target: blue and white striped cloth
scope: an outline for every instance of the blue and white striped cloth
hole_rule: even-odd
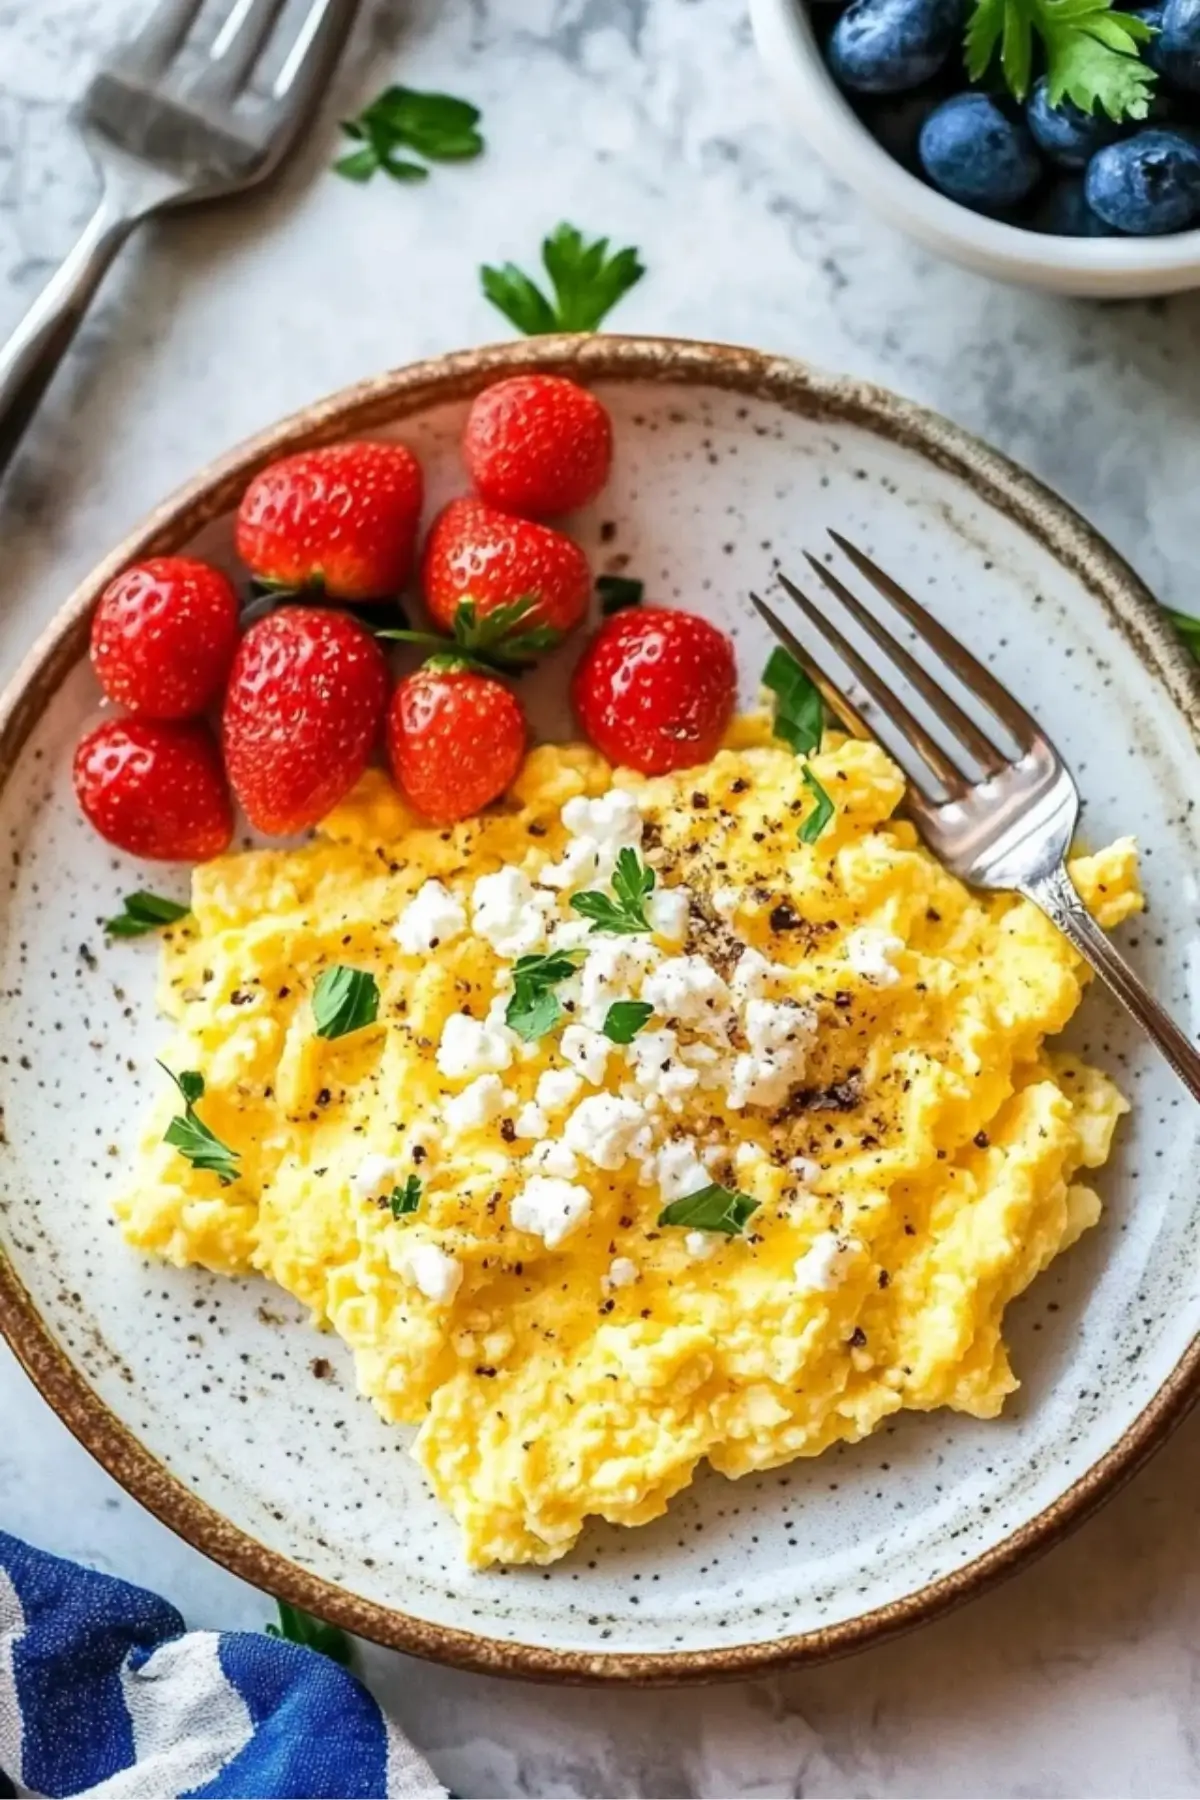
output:
[[[441,1800],[446,1791],[356,1678],[319,1651],[248,1632],[186,1632],[180,1613],[162,1599],[120,1580],[50,1556],[0,1532],[0,1795],[87,1796],[105,1800],[180,1800],[184,1797],[288,1796],[293,1800],[382,1796],[411,1800]]]

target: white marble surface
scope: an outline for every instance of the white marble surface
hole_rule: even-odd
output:
[[[612,321],[621,327],[741,340],[870,376],[937,406],[1028,464],[1099,522],[1166,600],[1198,610],[1192,560],[1200,485],[1200,299],[1101,307],[1008,291],[930,260],[870,218],[796,143],[759,72],[739,0],[394,0],[370,8],[328,119],[390,77],[470,95],[484,108],[490,154],[474,166],[441,171],[423,188],[353,188],[324,174],[334,136],[329,119],[271,194],[164,224],[126,252],[0,499],[0,667],[6,673],[76,578],[155,500],[212,454],[291,407],[378,367],[507,333],[476,290],[480,260],[529,260],[542,231],[563,217],[641,247],[650,273]],[[838,1665],[698,1695],[561,1692],[461,1675],[367,1648],[366,1676],[456,1791],[465,1795],[1189,1795],[1199,1793],[1200,1422],[1194,1421],[1097,1519],[1009,1585],[921,1634]],[[88,212],[91,175],[63,120],[95,54],[140,12],[135,0],[0,0],[0,332],[14,321]],[[0,1527],[160,1588],[198,1625],[255,1625],[267,1602],[178,1542],[101,1474],[0,1351]]]

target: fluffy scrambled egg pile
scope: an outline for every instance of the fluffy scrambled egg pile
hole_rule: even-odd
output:
[[[801,843],[796,827],[811,805],[798,760],[751,717],[704,768],[644,781],[575,746],[536,748],[504,806],[450,830],[424,827],[374,772],[306,848],[230,855],[195,871],[193,918],[169,932],[160,998],[179,1029],[165,1061],[206,1077],[200,1117],[242,1160],[227,1187],[162,1141],[178,1100],[164,1083],[118,1214],[130,1243],[180,1264],[270,1276],[352,1346],[360,1385],[387,1420],[420,1423],[414,1453],[462,1528],[470,1562],[549,1562],[569,1551],[589,1514],[632,1526],[659,1515],[703,1459],[733,1477],[864,1436],[898,1409],[948,1406],[990,1418],[1016,1385],[1001,1336],[1003,1309],[1100,1211],[1080,1173],[1103,1164],[1124,1100],[1105,1075],[1042,1046],[1075,1012],[1086,972],[1070,946],[1029,902],[972,893],[938,866],[896,811],[903,777],[877,746],[830,735],[813,765],[837,812],[815,845]],[[598,934],[568,903],[580,889],[608,893],[620,849],[633,847],[657,876],[644,933]],[[554,1027],[527,1043],[505,1024],[515,958],[573,949],[578,967],[554,989],[565,1011]],[[373,972],[381,995],[377,1023],[329,1041],[313,1033],[312,989],[333,964]],[[1111,927],[1141,906],[1131,842],[1074,861],[1074,879],[1100,923]],[[757,1204],[733,1232],[659,1220],[664,1207],[716,1184]],[[625,1045],[603,1035],[611,1005],[634,1000],[645,1022]],[[395,1217],[390,1196],[419,1178],[417,1208]]]

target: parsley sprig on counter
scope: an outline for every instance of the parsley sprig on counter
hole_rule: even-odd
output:
[[[505,1019],[508,1026],[527,1042],[533,1042],[553,1029],[563,1016],[563,1008],[554,990],[557,985],[573,975],[585,957],[583,950],[560,950],[541,955],[520,956],[513,967],[514,988],[506,1009]]]
[[[338,965],[323,971],[313,991],[312,1006],[316,1035],[326,1040],[334,1040],[373,1024],[377,1019],[380,996],[374,974]]]
[[[711,1231],[730,1236],[740,1235],[759,1204],[757,1200],[739,1191],[729,1189],[718,1183],[711,1183],[693,1193],[674,1200],[659,1213],[659,1226],[669,1225],[682,1226],[694,1230]]]
[[[484,265],[479,272],[484,295],[524,335],[595,331],[620,298],[639,281],[645,272],[636,249],[629,247],[610,254],[607,237],[588,243],[576,227],[563,222],[544,240],[541,249],[542,261],[551,286],[551,298],[519,267],[510,262],[498,267]]]
[[[773,734],[805,760],[802,778],[815,803],[799,828],[799,839],[806,844],[816,843],[835,813],[833,801],[812,770],[807,759],[820,748],[825,724],[825,708],[819,689],[794,657],[781,647],[776,647],[769,657],[762,676],[763,683],[775,696]]]
[[[189,907],[148,891],[138,891],[125,896],[122,905],[122,912],[106,921],[105,930],[111,937],[129,938],[143,935],[189,916]]]
[[[1044,60],[1050,106],[1057,107],[1066,97],[1088,114],[1100,109],[1115,121],[1147,117],[1156,76],[1140,56],[1140,46],[1155,36],[1155,29],[1135,13],[1113,10],[1112,0],[977,0],[967,23],[965,54],[967,72],[972,81],[983,79],[998,52],[1003,79],[1016,99],[1024,101],[1032,84],[1036,50],[1039,46]]]
[[[570,903],[573,910],[592,921],[592,930],[624,935],[650,933],[652,929],[644,906],[656,883],[655,871],[642,862],[635,850],[626,847],[619,852],[612,880],[614,899],[597,890],[589,890],[572,896]]]
[[[469,160],[479,155],[486,145],[478,130],[480,111],[466,100],[435,92],[421,92],[401,86],[392,86],[383,91],[356,119],[341,122],[341,130],[358,146],[333,164],[335,171],[351,181],[367,182],[379,171],[402,183],[426,181],[430,172],[425,163]],[[413,151],[426,162],[415,162],[401,151]]]
[[[229,1185],[238,1177],[240,1154],[220,1140],[195,1112],[195,1102],[203,1097],[205,1090],[204,1077],[197,1071],[183,1071],[177,1074],[160,1061],[160,1065],[177,1087],[185,1103],[185,1111],[171,1120],[162,1140],[175,1148],[197,1169],[215,1173],[221,1185]]]
[[[321,1620],[281,1600],[276,1602],[279,1616],[279,1624],[269,1623],[265,1626],[265,1633],[272,1637],[287,1640],[318,1651],[344,1666],[351,1666],[353,1658],[353,1648],[351,1640],[340,1628]]]

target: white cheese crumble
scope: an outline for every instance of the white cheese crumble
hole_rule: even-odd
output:
[[[750,1051],[739,1054],[734,1061],[727,1104],[736,1110],[748,1104],[775,1106],[782,1104],[792,1087],[803,1078],[817,1020],[811,1009],[794,1004],[755,999],[746,1004],[742,1021]]]
[[[900,973],[892,959],[906,948],[902,939],[892,934],[870,927],[861,927],[848,934],[843,946],[845,957],[850,966],[865,979],[884,987],[895,985],[900,979]]]
[[[582,1084],[581,1077],[573,1070],[552,1070],[546,1071],[539,1077],[535,1092],[535,1100],[537,1107],[547,1114],[553,1116],[565,1110],[577,1097]]]
[[[543,866],[538,878],[542,885],[566,890],[609,881],[621,848],[640,848],[642,836],[642,822],[636,799],[624,789],[613,789],[593,800],[579,795],[565,803],[561,814],[562,822],[570,836],[560,862]]]
[[[726,923],[732,923],[741,900],[740,890],[734,886],[722,885],[714,888],[709,895],[710,902],[713,909]]]
[[[439,1072],[450,1078],[470,1078],[481,1074],[502,1072],[509,1067],[519,1039],[507,1026],[492,1018],[481,1022],[461,1012],[449,1015],[444,1025],[436,1059]]]
[[[649,897],[646,906],[647,917],[655,934],[673,941],[681,941],[686,935],[690,912],[691,892],[685,885],[679,885],[674,887],[656,889]]]
[[[619,1256],[613,1259],[607,1272],[601,1279],[601,1285],[607,1292],[633,1285],[639,1278],[638,1265],[630,1258]]]
[[[458,1260],[433,1243],[419,1243],[406,1247],[398,1259],[401,1272],[426,1298],[443,1305],[452,1303],[462,1282],[463,1270]]]
[[[820,1175],[820,1164],[812,1159],[802,1156],[797,1156],[790,1159],[788,1166],[802,1184],[811,1184]]]
[[[544,946],[546,931],[546,906],[550,896],[537,894],[529,879],[518,868],[506,867],[476,881],[472,894],[473,929],[502,957],[513,958],[539,950]]]
[[[757,1166],[763,1159],[763,1153],[756,1144],[746,1139],[737,1144],[734,1153],[734,1166],[740,1173]]]
[[[577,1157],[567,1145],[559,1140],[547,1140],[538,1144],[530,1154],[529,1162],[541,1172],[571,1180],[577,1175],[579,1166]]]
[[[531,1177],[513,1200],[511,1207],[512,1222],[519,1229],[541,1238],[548,1249],[554,1249],[584,1221],[591,1209],[591,1196],[585,1187],[555,1176],[539,1175]]]
[[[729,990],[720,975],[702,956],[690,954],[664,960],[659,967],[651,972],[643,984],[642,997],[665,1019],[724,1036],[730,1003]]]
[[[358,1167],[351,1175],[349,1181],[351,1191],[358,1200],[365,1200],[377,1197],[393,1180],[398,1168],[397,1159],[377,1153],[370,1153],[364,1157]]]
[[[534,1103],[525,1103],[518,1112],[514,1120],[514,1129],[517,1137],[536,1139],[544,1137],[549,1128],[549,1122],[544,1111]]]
[[[488,1073],[476,1078],[458,1094],[446,1101],[443,1116],[448,1129],[455,1133],[481,1128],[499,1115],[505,1103],[505,1090],[498,1074]]]
[[[656,1159],[656,1174],[663,1201],[667,1203],[706,1188],[710,1183],[710,1173],[697,1154],[696,1143],[691,1137],[670,1141],[661,1148]]]
[[[849,1265],[863,1247],[853,1239],[842,1240],[833,1232],[827,1231],[818,1235],[810,1247],[794,1264],[794,1276],[797,1286],[806,1291],[827,1292],[836,1289],[845,1277]]]
[[[635,1086],[648,1098],[659,1100],[673,1111],[679,1111],[686,1096],[695,1091],[700,1083],[700,1073],[683,1060],[677,1034],[667,1026],[654,1030],[641,1032],[626,1049],[626,1057]]]
[[[788,977],[790,972],[785,966],[772,963],[758,951],[748,947],[743,952],[731,975],[730,986],[735,1003],[741,1008],[752,1000],[768,998],[779,981]]]
[[[602,1093],[582,1100],[568,1120],[564,1132],[564,1140],[570,1148],[599,1168],[611,1171],[619,1169],[628,1157],[646,1157],[652,1147],[652,1133],[646,1110],[637,1101],[617,1095]]]
[[[405,953],[411,955],[426,954],[441,945],[450,943],[464,931],[467,922],[465,909],[456,897],[437,879],[426,880],[398,919],[392,931],[393,939]]]
[[[648,971],[662,961],[662,953],[646,938],[627,938],[599,937],[591,940],[588,954],[580,970],[579,1000],[585,1024],[598,1029],[603,1025],[611,1005],[637,998]]]
[[[564,1058],[579,1075],[594,1085],[600,1085],[604,1080],[611,1043],[601,1033],[581,1025],[570,1025],[563,1030],[560,1040],[560,1050]]]
[[[715,1252],[716,1244],[711,1234],[696,1230],[685,1233],[684,1246],[687,1255],[694,1260],[706,1260]]]

